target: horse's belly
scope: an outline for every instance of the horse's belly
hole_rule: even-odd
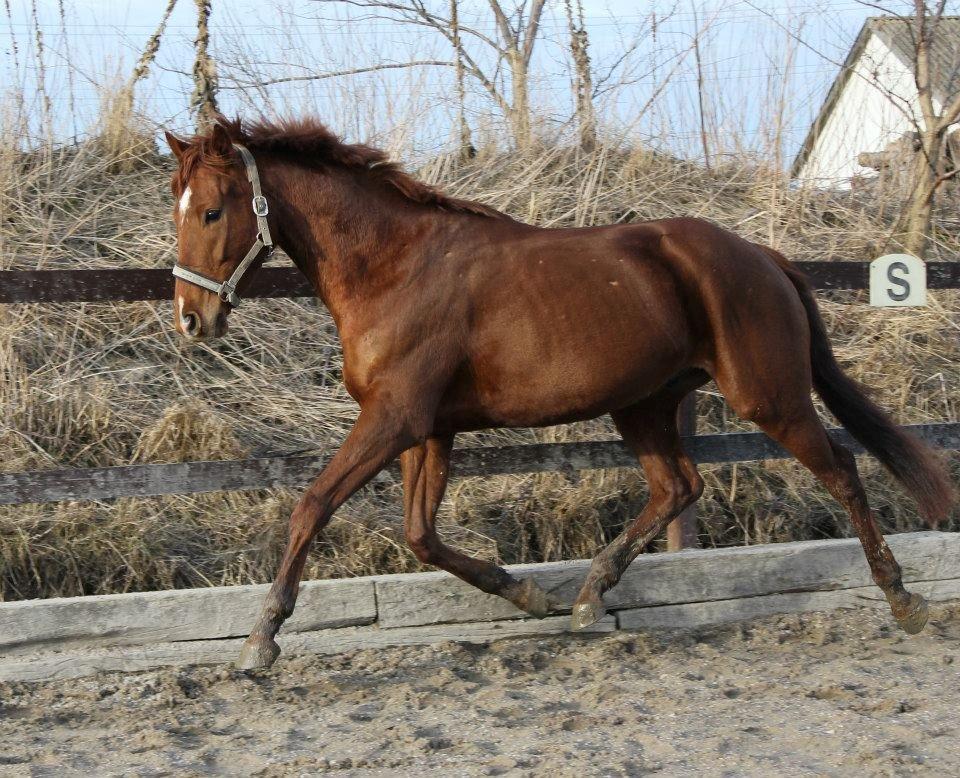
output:
[[[683,367],[679,360],[659,359],[638,361],[630,365],[598,364],[594,361],[579,365],[560,360],[551,363],[534,374],[508,381],[487,396],[484,403],[501,422],[514,426],[533,426],[580,420],[594,417],[631,404],[653,393]]]
[[[531,353],[527,358],[500,364],[487,364],[484,369],[472,371],[468,380],[456,382],[445,396],[438,415],[445,426],[462,430],[489,427],[534,427],[589,419],[629,405],[653,393],[685,366],[684,354],[676,348],[636,348],[614,351],[597,350],[585,353],[564,352],[551,355]]]

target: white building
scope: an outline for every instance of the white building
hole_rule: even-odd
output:
[[[874,170],[861,166],[857,159],[860,152],[879,152],[905,133],[917,131],[921,117],[914,75],[915,47],[909,21],[896,17],[880,17],[866,20],[791,168],[791,176],[801,185],[821,187],[849,188],[851,177],[876,175]],[[946,101],[960,90],[960,17],[943,17],[937,27],[931,58],[931,82],[935,108],[939,112]]]

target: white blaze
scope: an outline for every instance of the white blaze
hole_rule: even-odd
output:
[[[182,221],[189,207],[190,198],[192,193],[189,185],[184,191],[180,199],[178,208],[181,221]]]
[[[185,319],[183,311],[184,307],[184,298],[181,296],[177,296],[177,306],[178,318],[181,328],[185,329]]]

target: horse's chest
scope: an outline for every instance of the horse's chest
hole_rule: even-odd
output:
[[[368,326],[342,327],[340,331],[344,358],[343,379],[348,392],[359,402],[371,392],[378,381],[382,381],[390,374],[402,372],[413,348],[412,336],[407,328],[394,321],[390,326],[378,325]]]
[[[389,361],[388,352],[380,338],[374,332],[367,332],[354,337],[343,339],[343,379],[345,387],[351,396],[359,402],[370,392],[378,375]]]

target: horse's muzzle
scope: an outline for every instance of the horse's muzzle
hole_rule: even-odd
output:
[[[178,317],[176,330],[187,340],[193,342],[208,340],[221,337],[226,334],[228,328],[226,312],[221,309],[212,316],[205,320],[201,315],[193,311],[182,312]]]

